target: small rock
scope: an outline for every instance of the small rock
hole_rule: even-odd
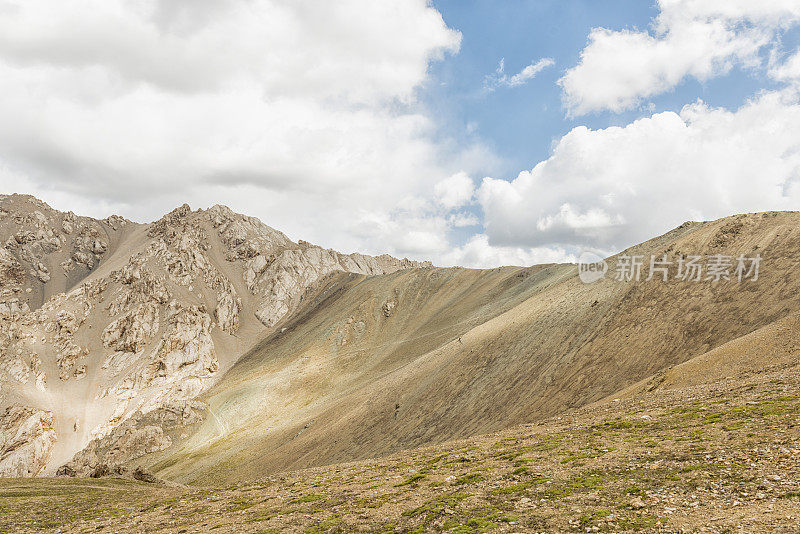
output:
[[[148,483],[156,483],[160,480],[156,477],[151,473],[145,469],[141,467],[137,467],[134,471],[133,476],[134,479]]]
[[[111,475],[111,472],[108,465],[104,464],[98,464],[90,474],[90,478],[100,478]]]
[[[56,473],[56,477],[57,476],[77,477],[77,472],[73,468],[68,465],[64,465],[59,467]]]
[[[631,508],[636,509],[641,509],[646,507],[647,506],[645,502],[640,498],[636,497],[631,500],[629,504],[630,504]]]

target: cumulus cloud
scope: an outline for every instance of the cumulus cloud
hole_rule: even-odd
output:
[[[408,239],[398,222],[384,219],[408,214],[407,199],[434,199],[434,184],[454,176],[473,160],[485,161],[486,150],[477,145],[455,148],[439,139],[435,126],[415,96],[428,79],[429,64],[459,50],[461,37],[426,0],[350,0],[343,2],[268,0],[239,1],[203,0],[188,4],[171,1],[82,0],[71,2],[4,0],[0,10],[0,190],[34,193],[61,207],[103,217],[111,210],[140,221],[152,220],[183,201],[200,208],[219,202],[260,218],[292,235],[342,249],[383,253],[391,242],[398,254],[445,249],[452,204],[462,202],[464,191],[438,191],[443,203],[420,212],[415,238]],[[377,221],[369,233],[358,226]]]
[[[592,29],[578,65],[568,70],[559,82],[563,89],[563,100],[569,114],[573,116],[604,110],[618,112],[637,106],[642,100],[671,90],[688,76],[703,81],[728,72],[736,65],[753,68],[764,64],[760,53],[767,47],[775,47],[775,36],[800,22],[800,3],[793,0],[767,0],[756,2],[749,0],[658,0],[659,13],[650,31],[626,30],[618,31],[600,28]]]
[[[472,179],[465,172],[459,172],[437,183],[434,187],[434,193],[437,201],[443,206],[447,208],[457,208],[468,204],[472,199],[475,189]]]
[[[539,264],[570,262],[576,262],[576,256],[563,247],[556,246],[544,247],[529,247],[499,246],[491,244],[487,235],[483,234],[475,234],[463,246],[457,247],[443,255],[442,259],[445,265],[457,265],[475,268],[489,268],[501,265],[528,266]]]
[[[449,215],[448,222],[452,228],[464,228],[481,224],[481,220],[473,213],[461,212]]]
[[[198,0],[190,4],[171,1],[78,0],[71,2],[0,0],[0,191],[38,194],[56,207],[96,216],[118,213],[138,221],[152,220],[184,201],[198,208],[220,203],[257,217],[291,235],[345,251],[392,254],[476,267],[570,260],[581,247],[610,251],[651,237],[687,220],[717,217],[740,211],[793,208],[800,199],[800,111],[796,83],[800,75],[800,55],[776,50],[776,35],[799,22],[800,6],[795,0],[659,0],[660,14],[650,32],[594,30],[577,66],[561,79],[565,101],[571,113],[627,108],[692,76],[705,80],[737,65],[767,67],[769,76],[786,83],[787,89],[762,93],[735,112],[697,102],[676,112],[659,113],[622,127],[594,130],[578,126],[556,143],[551,157],[510,181],[486,177],[476,189],[477,169],[489,169],[498,157],[482,143],[460,144],[445,138],[417,97],[429,79],[430,64],[459,49],[460,36],[427,0],[348,0],[340,3],[309,0]],[[546,57],[509,76],[503,63],[486,81],[488,89],[520,86],[554,63]]]
[[[786,82],[800,81],[800,50],[797,51],[784,60],[777,59],[773,59],[769,72],[770,77],[776,80]]]
[[[514,75],[508,76],[505,72],[505,61],[503,57],[499,63],[498,67],[494,73],[484,78],[484,88],[489,91],[493,91],[499,87],[515,87],[523,85],[538,75],[542,70],[555,64],[553,58],[544,58],[532,63]]]
[[[485,179],[476,194],[485,214],[485,232],[493,246],[520,247],[574,246],[620,249],[664,232],[687,220],[713,219],[741,212],[796,208],[800,202],[800,99],[795,88],[764,93],[734,111],[710,107],[699,101],[682,109],[680,113],[666,112],[638,120],[626,126],[595,130],[577,126],[558,142],[551,157],[509,182],[490,178]]]

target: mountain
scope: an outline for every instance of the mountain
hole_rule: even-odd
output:
[[[190,422],[204,417],[205,404],[193,400],[206,390],[264,335],[277,330],[319,280],[337,271],[374,275],[420,266],[414,262],[383,256],[345,255],[304,242],[296,243],[253,218],[239,215],[222,206],[192,212],[185,204],[153,224],[137,224],[115,216],[100,221],[57,211],[29,195],[0,195],[0,284],[0,477],[51,474],[94,440],[113,440],[118,454],[107,461],[121,461],[170,446],[171,439],[159,425],[135,430],[123,424],[135,416]]]
[[[658,373],[681,373],[681,364],[714,350],[724,351],[759,331],[771,332],[800,311],[796,296],[800,283],[793,274],[800,266],[800,213],[767,213],[736,216],[706,223],[689,223],[609,259],[609,276],[593,284],[581,283],[574,264],[484,270],[450,269],[413,269],[367,279],[339,273],[322,282],[286,323],[286,330],[266,336],[203,396],[212,416],[181,430],[187,437],[176,439],[172,447],[138,460],[162,477],[183,482],[207,484],[228,483],[279,472],[379,456],[421,446],[498,431],[516,424],[534,422],[603,399]],[[659,276],[634,282],[615,281],[612,274],[631,256],[663,258],[698,256],[730,258],[729,280],[679,280],[675,264],[668,281]],[[738,256],[762,258],[758,278],[734,275]],[[789,351],[783,355],[791,360],[796,353]]]
[[[592,284],[583,283],[574,264],[487,269],[439,268],[384,256],[344,255],[290,239],[257,221],[219,206],[194,212],[184,205],[153,224],[141,225],[114,218],[115,230],[105,222],[80,219],[100,242],[90,268],[83,263],[63,275],[62,261],[87,242],[74,240],[61,228],[66,217],[30,197],[8,196],[1,199],[6,242],[0,337],[1,475],[100,474],[143,466],[164,480],[205,485],[237,483],[277,473],[377,457],[494,432],[555,417],[608,398],[629,398],[691,385],[686,374],[705,384],[728,377],[731,372],[758,372],[755,361],[795,361],[789,336],[800,308],[795,270],[800,266],[800,213],[779,212],[739,215],[710,222],[690,222],[608,259],[608,276]],[[701,257],[706,268],[699,280],[677,278],[679,258]],[[668,279],[647,276],[650,258],[671,261]],[[616,280],[614,275],[627,273],[633,257],[644,262],[641,280]],[[14,236],[27,231],[53,245],[25,248]],[[761,260],[757,278],[751,269],[756,256]],[[737,271],[740,256],[749,269]],[[56,272],[64,279],[52,290]]]
[[[800,360],[787,357],[797,339],[794,317],[751,333],[722,351],[714,350],[671,368],[667,380],[650,376],[624,395],[618,395],[526,425],[513,426],[502,431],[399,452],[384,457],[286,472],[234,484],[205,486],[147,483],[113,476],[99,479],[66,478],[0,479],[0,532],[151,532],[167,534],[177,532],[472,532],[715,532],[796,533],[800,500],[800,425],[796,424],[800,407]],[[755,360],[751,366],[738,357],[728,366],[727,357],[744,353],[732,347],[741,347]],[[793,337],[787,345],[773,335]],[[774,354],[781,358],[761,367]]]
[[[0,312],[6,314],[24,312],[39,308],[51,297],[72,288],[89,275],[104,259],[109,257],[130,234],[138,229],[139,225],[117,216],[112,216],[100,221],[54,210],[44,203],[30,196],[14,195],[0,195],[0,237],[3,245],[0,249],[0,277],[3,284],[0,295]]]

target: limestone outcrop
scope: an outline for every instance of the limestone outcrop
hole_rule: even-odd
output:
[[[16,472],[53,474],[58,466],[47,460],[50,456],[63,464],[74,455],[76,471],[86,473],[85,466],[116,465],[172,443],[158,420],[143,426],[137,422],[178,404],[191,402],[209,388],[245,351],[299,307],[305,294],[322,278],[336,270],[373,276],[420,265],[386,256],[345,255],[303,242],[296,243],[254,218],[237,214],[222,205],[194,212],[184,204],[153,223],[144,226],[115,216],[96,220],[57,211],[30,196],[0,195],[0,410],[17,404],[39,410],[56,405],[64,407],[38,419],[59,433],[21,434],[20,440],[30,440],[30,450],[43,451],[52,437],[52,455],[18,455]],[[98,458],[79,452],[88,446]]]
[[[35,476],[41,472],[49,459],[49,455],[57,438],[54,428],[54,416],[52,412],[25,406],[14,405],[6,408],[0,415],[0,477],[22,477]]]
[[[146,414],[137,412],[120,424],[107,436],[93,440],[69,462],[58,469],[61,473],[68,476],[91,476],[100,466],[106,466],[112,470],[147,454],[161,451],[170,447],[173,441],[170,435],[176,435],[188,427],[202,421],[206,407],[204,403],[197,401],[173,401],[160,408]]]
[[[139,226],[116,215],[103,220],[80,217],[70,212],[62,213],[33,197],[25,195],[0,195],[0,283],[0,302],[8,300],[8,294],[12,293],[31,309],[39,308],[50,296],[67,290],[92,272],[113,250],[114,245]]]

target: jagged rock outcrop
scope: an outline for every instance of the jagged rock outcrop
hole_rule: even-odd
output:
[[[272,326],[296,308],[304,292],[321,278],[335,271],[340,271],[371,275],[381,274],[421,265],[407,260],[398,260],[387,256],[371,257],[358,254],[344,255],[337,252],[306,244],[301,249],[285,249],[278,254],[269,256],[259,255],[247,261],[245,273],[245,281],[249,289],[256,295],[261,297],[261,305],[256,312],[256,316],[265,326]]]
[[[38,475],[46,464],[51,450],[57,438],[54,428],[54,417],[52,412],[25,406],[15,406],[7,407],[0,415],[0,477],[25,477]]]
[[[104,445],[95,451],[101,458],[91,465],[115,465],[119,458],[132,458],[133,451],[168,445],[155,428],[132,430],[126,425],[132,418],[157,413],[175,403],[188,402],[207,390],[262,335],[292,313],[317,281],[336,270],[373,275],[419,266],[415,263],[384,256],[345,255],[304,242],[296,243],[254,218],[237,214],[222,205],[194,212],[184,204],[150,225],[140,225],[115,216],[100,221],[60,212],[29,196],[0,195],[0,410],[15,401],[31,406],[65,406],[64,411],[52,414],[57,428],[72,438],[54,443],[53,457],[71,457],[82,448],[101,440]],[[48,474],[58,467],[47,464]]]
[[[217,305],[214,314],[217,323],[223,331],[233,334],[239,329],[239,316],[242,306],[242,300],[237,296],[232,284],[228,283],[218,294],[217,299]]]
[[[143,350],[158,330],[159,326],[158,310],[152,301],[139,306],[111,323],[102,331],[101,340],[105,347],[122,352],[131,352],[135,353]]]
[[[8,282],[3,273],[11,257],[15,264],[12,284],[0,283],[1,293],[12,292],[31,309],[39,308],[49,297],[71,288],[92,272],[113,250],[113,246],[138,226],[118,216],[112,216],[102,221],[57,211],[39,200],[27,195],[0,195],[0,255],[0,281]],[[0,303],[8,299],[0,293]]]
[[[25,272],[22,266],[10,252],[4,248],[0,248],[0,316],[5,316],[26,313],[30,310],[28,303],[21,299],[18,295],[21,291],[21,285],[24,281],[25,277]]]
[[[19,263],[9,251],[4,248],[0,248],[0,282],[3,288],[11,287],[22,282],[24,278],[24,271]]]
[[[203,420],[203,413],[206,408],[204,403],[197,401],[171,401],[164,406],[148,413],[136,412],[106,436],[94,439],[68,463],[59,468],[58,473],[65,476],[90,476],[104,466],[112,469],[150,453],[161,451],[171,446],[172,442],[170,435],[180,431]]]

